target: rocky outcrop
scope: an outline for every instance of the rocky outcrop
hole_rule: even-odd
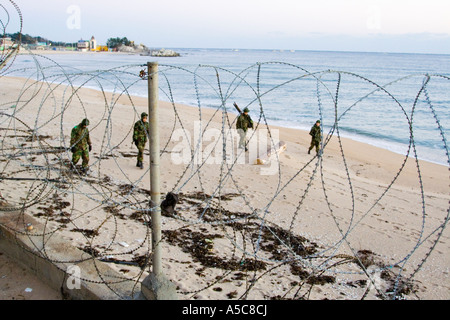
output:
[[[147,52],[140,55],[144,55],[156,57],[179,57],[180,55],[180,54],[172,50],[165,49],[162,49],[158,50],[150,50]]]
[[[166,57],[178,57],[181,55],[180,54],[172,50],[166,49],[163,48],[158,50],[150,49],[145,46],[141,44],[141,45],[128,46],[122,45],[117,48],[118,53],[119,52],[136,53],[140,53],[141,56]]]
[[[118,52],[138,53],[146,52],[148,49],[148,48],[141,44],[139,45],[128,46],[124,45],[120,45],[117,49]]]

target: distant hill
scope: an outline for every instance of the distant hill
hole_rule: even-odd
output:
[[[53,47],[54,46],[76,46],[76,42],[74,43],[69,43],[58,41],[53,41],[43,37],[39,36],[32,36],[28,34],[21,34],[18,32],[11,34],[6,33],[4,37],[10,37],[13,41],[17,41],[20,36],[21,40],[21,44],[35,44],[39,42],[51,43]]]

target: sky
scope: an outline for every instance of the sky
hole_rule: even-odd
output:
[[[450,0],[260,0],[52,0],[14,0],[21,12],[23,19],[23,33],[35,36],[39,35],[55,41],[75,42],[81,39],[89,40],[93,35],[99,44],[106,44],[107,38],[124,37],[152,48],[215,48],[350,51],[438,53],[450,54]],[[7,27],[6,33],[14,33],[14,8],[9,0],[0,0],[10,13],[11,22]],[[0,9],[0,18],[5,22],[5,14]]]

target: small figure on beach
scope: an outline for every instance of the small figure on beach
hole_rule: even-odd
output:
[[[70,143],[72,155],[72,168],[74,168],[78,161],[82,158],[82,166],[81,171],[86,174],[88,171],[89,153],[92,149],[92,144],[90,139],[89,132],[87,126],[89,126],[89,120],[86,118],[81,121],[81,123],[74,127],[71,132],[71,138]]]
[[[309,133],[310,136],[311,134],[311,142],[310,146],[308,150],[308,154],[310,154],[311,151],[315,146],[317,155],[319,152],[320,145],[321,139],[321,135],[320,120],[317,120],[315,124],[312,127]]]
[[[163,213],[170,214],[174,214],[175,212],[175,207],[178,202],[178,195],[171,192],[168,192],[164,200],[162,201],[160,206]]]
[[[134,126],[133,138],[133,142],[136,146],[138,150],[137,162],[136,166],[142,169],[143,169],[143,158],[144,150],[147,140],[147,136],[149,133],[149,131],[148,114],[144,112],[141,115],[141,119],[136,122]]]
[[[249,114],[249,110],[246,106],[243,111],[239,116],[237,119],[236,123],[236,127],[238,131],[240,137],[239,144],[239,148],[244,148],[246,152],[247,151],[248,151],[246,138],[246,134],[248,129],[249,128],[253,129],[253,122]]]

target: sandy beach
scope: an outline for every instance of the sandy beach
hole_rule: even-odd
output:
[[[306,131],[270,126],[271,135],[286,143],[286,149],[263,165],[255,165],[255,160],[264,154],[251,149],[247,154],[234,147],[226,159],[222,154],[222,132],[234,127],[236,114],[224,114],[219,110],[194,107],[160,101],[161,189],[163,198],[169,191],[180,195],[175,214],[162,214],[163,269],[166,275],[176,286],[180,299],[380,299],[390,299],[394,290],[400,299],[450,299],[450,234],[446,227],[450,200],[448,167],[414,159],[350,139],[333,136],[327,141],[321,157],[307,153],[310,137]],[[142,112],[147,111],[147,98],[120,96],[85,88],[76,89],[19,78],[1,77],[0,81],[2,150],[0,194],[7,207],[24,208],[24,214],[44,223],[50,242],[51,234],[58,233],[70,244],[108,262],[132,283],[143,280],[148,273],[148,266],[142,270],[151,247],[149,196],[150,184],[148,150],[142,170],[136,167],[137,150],[132,143],[132,128]],[[85,176],[69,170],[71,154],[68,150],[71,129],[85,117],[89,118],[93,149],[90,155],[90,174]],[[251,140],[260,142],[267,134],[267,125],[261,123],[247,134]],[[189,152],[196,146],[196,133],[201,119],[201,130],[205,132],[199,159]],[[257,111],[251,110],[252,119],[258,119]]]

